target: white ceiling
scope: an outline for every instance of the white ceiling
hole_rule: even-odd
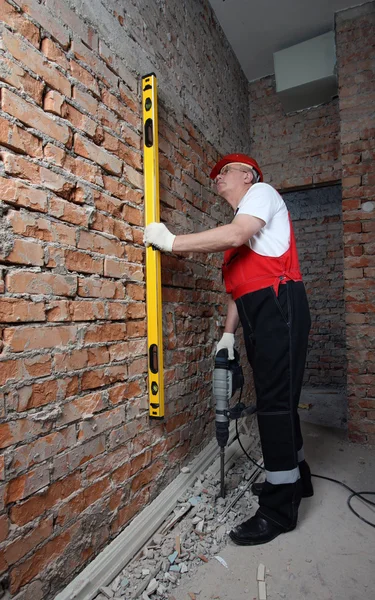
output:
[[[210,0],[211,5],[223,30],[237,57],[248,80],[252,81],[274,73],[273,53],[325,33],[334,29],[334,12],[362,3],[355,0]]]

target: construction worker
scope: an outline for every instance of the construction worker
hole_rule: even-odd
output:
[[[295,529],[301,497],[312,496],[311,474],[303,454],[303,443],[297,409],[301,390],[306,357],[308,337],[311,323],[307,298],[301,275],[292,224],[284,201],[273,187],[263,182],[262,170],[254,159],[244,154],[225,155],[214,167],[210,176],[216,183],[217,191],[231,206],[235,212],[232,223],[198,233],[174,236],[163,223],[152,223],[145,228],[144,243],[166,251],[180,253],[193,251],[210,253],[224,251],[223,275],[229,298],[224,332],[215,350],[228,349],[229,359],[234,357],[234,332],[241,321],[248,359],[253,371],[257,402],[257,416],[265,469],[265,483],[253,485],[253,492],[259,494],[259,507],[256,514],[230,532],[231,540],[240,545],[252,545],[266,543],[282,533]]]

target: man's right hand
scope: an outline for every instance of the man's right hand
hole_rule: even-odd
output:
[[[230,360],[234,360],[234,345],[235,341],[234,334],[225,332],[220,340],[217,345],[216,351],[216,355],[221,349],[225,349],[224,348],[228,350],[228,359]]]

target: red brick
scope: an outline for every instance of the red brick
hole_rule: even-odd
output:
[[[122,508],[118,512],[118,514],[111,526],[111,530],[112,534],[116,533],[125,525],[141,510],[147,505],[150,499],[149,489],[143,489]]]
[[[108,176],[103,177],[104,182],[104,186],[106,190],[121,200],[128,201],[134,203],[139,203],[143,201],[143,193],[133,189],[116,179]]]
[[[125,297],[124,287],[122,283],[94,278],[89,278],[83,279],[79,279],[79,284],[78,295],[82,297],[106,298],[121,299]]]
[[[104,106],[101,103],[98,108],[97,115],[100,121],[103,126],[107,127],[119,135],[121,135],[121,129],[120,122],[116,115],[115,115],[109,110]],[[139,137],[135,134],[133,135],[137,138],[139,143]],[[123,134],[122,136],[123,140],[124,138]]]
[[[125,339],[126,333],[126,324],[118,323],[115,324],[109,323],[108,324],[92,325],[87,329],[84,338],[84,343],[90,343],[111,342]]]
[[[64,551],[71,541],[78,527],[75,525],[56,537],[37,550],[32,556],[11,570],[10,575],[10,590],[13,595],[22,587],[28,583],[38,575],[43,572],[44,568],[56,559],[60,558]]]
[[[46,112],[50,112],[62,117],[63,105],[65,101],[65,97],[58,92],[53,90],[49,90],[44,98],[44,109]]]
[[[80,423],[78,427],[78,440],[82,441],[98,435],[101,433],[110,431],[125,421],[125,411],[124,407],[117,407],[117,408],[109,410],[86,421]]]
[[[142,189],[144,184],[143,175],[143,174],[137,171],[128,164],[127,163],[124,169],[124,176],[126,179],[128,181],[138,189]]]
[[[145,286],[129,283],[126,286],[126,293],[132,300],[137,301],[144,301],[145,299]]]
[[[140,209],[136,208],[126,205],[125,204],[122,211],[122,215],[125,220],[126,221],[132,224],[140,226],[143,226],[144,222],[144,217],[143,213]]]
[[[51,484],[44,492],[14,506],[10,510],[10,518],[11,522],[17,525],[22,526],[38,517],[61,502],[80,489],[81,485],[81,477],[79,473],[75,473],[66,477],[62,480]]]
[[[10,351],[15,352],[45,348],[55,348],[61,346],[65,346],[76,341],[78,329],[76,326],[41,326],[37,327],[26,327],[8,328],[4,333],[4,341]]]
[[[6,486],[5,501],[6,504],[11,504],[20,500],[22,500],[34,494],[49,483],[49,473],[44,466],[41,466],[29,471],[25,474],[11,480]]]
[[[101,302],[85,302],[80,300],[70,303],[69,309],[71,317],[73,321],[94,321],[102,319],[105,319],[106,315],[105,305]]]
[[[132,229],[128,224],[121,220],[115,219],[101,213],[97,212],[91,227],[93,229],[114,235],[121,240],[129,241],[133,241],[133,233]],[[109,209],[111,205],[107,201],[102,194],[103,203],[97,203],[105,206],[104,210]],[[113,203],[114,210],[114,214],[117,213],[121,217],[120,211],[117,211],[117,206]]]
[[[30,187],[21,182],[14,179],[7,179],[0,176],[0,193],[2,201],[19,206],[20,206],[41,212],[47,212],[47,197],[45,192]]]
[[[99,104],[97,100],[91,95],[82,91],[78,87],[74,86],[73,89],[73,99],[85,110],[92,115],[96,115],[98,108]]]
[[[81,130],[91,137],[94,137],[96,133],[98,128],[98,124],[92,119],[75,108],[69,104],[65,102],[62,112],[62,116],[66,119],[71,122],[74,127]]]
[[[50,87],[59,91],[67,97],[71,97],[71,85],[69,81],[53,64],[49,64],[41,53],[30,45],[29,45],[16,35],[12,34],[5,29],[3,32],[3,43],[12,56],[24,64],[32,71],[42,78]]]
[[[149,467],[143,470],[132,480],[131,487],[132,492],[135,493],[141,488],[144,487],[152,481],[154,481],[158,478],[165,468],[165,463],[160,460],[154,463]]]
[[[36,422],[32,422],[28,419],[18,419],[18,420],[0,424],[0,448],[6,448],[22,441],[27,441],[39,435],[43,432],[47,432],[51,425],[45,426],[47,425]]]
[[[0,8],[2,20],[6,23],[13,29],[26,38],[35,46],[38,47],[40,38],[39,28],[26,18],[5,0],[0,0]]]
[[[118,84],[118,79],[114,73],[108,69],[106,65],[93,54],[85,45],[75,38],[72,43],[72,50],[76,58],[82,62],[86,63],[96,73],[97,77],[105,83],[108,87],[112,87],[117,88]]]
[[[100,234],[85,231],[81,231],[79,237],[78,248],[102,254],[111,255],[116,256],[120,258],[124,256],[125,252],[125,245],[116,239],[111,239]]]
[[[49,519],[41,521],[41,522],[30,534],[17,538],[5,548],[5,559],[8,565],[10,566],[17,562],[29,552],[39,545],[45,540],[50,537],[53,531],[53,520],[51,516]]]
[[[0,155],[4,165],[4,171],[8,174],[21,178],[28,179],[33,183],[40,184],[40,166],[23,157],[18,155],[12,154],[8,152],[2,152]]]
[[[111,320],[126,320],[127,316],[127,305],[122,303],[114,303],[112,302],[107,304],[108,318]]]
[[[16,4],[27,14],[31,16],[36,21],[47,31],[51,34],[51,36],[55,39],[65,48],[67,48],[69,44],[69,32],[51,13],[45,6],[40,4],[37,0],[17,0]]]
[[[4,541],[7,538],[9,530],[9,520],[7,515],[2,515],[0,518],[0,543]]]
[[[85,474],[88,481],[93,481],[104,475],[107,475],[112,472],[117,472],[114,470],[121,465],[120,469],[124,467],[129,469],[129,449],[125,447],[122,447],[114,451],[111,451],[91,462],[86,468]]]
[[[84,511],[87,507],[92,505],[107,494],[110,488],[110,482],[109,478],[105,478],[84,489],[81,493],[77,495],[64,505],[58,512],[56,522],[58,526],[64,526],[68,522]]]
[[[65,262],[66,266],[70,271],[74,271],[82,273],[90,273],[103,274],[103,270],[104,260],[100,258],[91,256],[90,254],[84,252],[80,252],[76,250],[67,250],[65,253]]]
[[[53,465],[52,476],[54,480],[59,479],[66,476],[73,471],[104,452],[106,448],[105,439],[105,435],[94,439],[86,443],[76,446],[69,452],[65,452],[54,458]]]
[[[75,134],[74,149],[76,153],[85,158],[87,158],[103,167],[107,171],[116,175],[121,175],[122,171],[122,163],[115,155],[111,154],[102,148],[89,141],[78,134]]]
[[[8,89],[3,89],[1,97],[1,106],[2,110],[15,117],[27,125],[41,131],[47,135],[55,139],[64,144],[68,144],[70,141],[71,133],[69,128],[64,124],[57,123],[54,119],[45,114],[43,110],[22,99]]]
[[[120,366],[109,366],[98,369],[93,369],[84,373],[82,376],[82,390],[91,390],[122,381],[124,381],[127,377],[127,365],[122,365]],[[90,428],[88,424],[85,428],[86,430]]]
[[[76,421],[80,421],[91,418],[92,415],[105,409],[106,405],[101,392],[95,392],[97,393],[88,394],[64,404],[64,411],[58,422],[60,426]]]
[[[92,91],[96,96],[100,95],[99,87],[97,82],[95,78],[85,69],[75,61],[71,60],[70,65],[72,76],[82,84]]]
[[[146,322],[144,321],[132,321],[127,323],[127,336],[128,338],[137,337],[142,337],[146,335]]]
[[[0,144],[4,145],[17,152],[30,155],[30,156],[39,158],[43,157],[42,142],[39,138],[32,134],[11,123],[7,120],[0,117]]]
[[[73,275],[61,275],[53,273],[43,272],[15,271],[9,273],[6,277],[6,281],[7,291],[11,293],[44,294],[48,295],[69,296],[75,296],[77,289],[77,277]]]
[[[0,362],[0,385],[3,386],[9,381],[13,380],[17,380],[21,378],[23,373],[23,365],[22,361],[15,359],[9,360]]]
[[[0,300],[0,322],[5,323],[40,321],[45,321],[46,319],[44,303],[42,302],[35,303],[19,299],[2,297]]]
[[[73,224],[74,225],[78,225],[84,227],[88,227],[89,225],[91,212],[90,209],[84,208],[76,205],[71,202],[68,202],[59,198],[50,198],[50,207],[49,214],[53,216]]]
[[[43,247],[39,244],[35,242],[26,241],[18,239],[15,239],[12,251],[6,256],[3,260],[8,263],[12,263],[24,265],[29,265],[42,266],[44,261],[44,252]]]
[[[41,105],[43,96],[43,92],[45,85],[44,81],[39,81],[35,79],[17,64],[10,60],[0,55],[0,81],[4,81],[22,92],[24,92],[29,96],[34,99],[37,104]]]
[[[41,51],[46,55],[49,60],[58,64],[66,71],[69,71],[70,66],[69,61],[66,57],[64,53],[60,49],[50,38],[43,38],[41,46]]]
[[[21,235],[27,237],[33,237],[44,241],[59,242],[60,244],[75,245],[75,232],[74,228],[68,226],[45,218],[39,218],[32,214],[24,212],[9,211],[8,218],[15,234]]]
[[[21,412],[56,402],[58,398],[58,382],[55,380],[51,380],[24,386],[12,393],[17,399],[17,411]]]

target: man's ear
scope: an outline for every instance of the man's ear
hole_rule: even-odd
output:
[[[253,183],[254,181],[254,173],[253,175],[252,171],[246,171],[245,174],[245,183],[248,184]]]

